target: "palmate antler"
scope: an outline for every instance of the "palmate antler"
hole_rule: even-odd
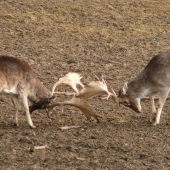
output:
[[[98,115],[93,107],[84,99],[79,98],[75,97],[74,96],[71,100],[63,102],[59,102],[49,105],[48,109],[50,110],[54,108],[56,106],[60,106],[69,105],[79,108],[84,114],[88,120],[92,118],[90,117],[94,117],[99,123],[98,117],[102,117]]]
[[[65,84],[72,87],[77,94],[79,93],[79,92],[76,86],[79,84],[80,86],[84,87],[84,85],[80,82],[82,81],[80,81],[82,77],[79,75],[79,74],[70,72],[63,77],[59,78],[59,82],[58,80],[54,85],[52,89],[52,94],[53,96],[56,87],[61,84]]]
[[[102,77],[102,81],[92,81],[87,85],[83,88],[77,96],[78,97],[82,97],[87,100],[87,99],[95,97],[105,97],[106,99],[110,99],[108,98],[112,97],[116,99],[117,97],[116,93],[113,91],[103,78]]]
[[[56,106],[59,106],[70,105],[78,108],[83,112],[87,119],[89,119],[92,117],[94,117],[98,122],[98,117],[100,117],[96,112],[94,108],[87,102],[87,99],[97,97],[104,97],[108,100],[111,96],[112,97],[115,99],[117,99],[117,95],[116,94],[110,87],[103,78],[102,78],[101,82],[98,78],[98,81],[92,81],[87,85],[84,87],[84,86],[80,81],[81,77],[82,78],[79,74],[75,73],[69,73],[63,77],[60,78],[58,82],[54,85],[52,90],[52,94],[63,95],[74,95],[74,96],[71,100],[63,102],[57,102],[51,105],[49,105],[47,110],[50,110]],[[54,92],[55,88],[60,84],[65,84],[71,86],[77,93],[75,97],[75,93],[65,92]],[[83,88],[80,92],[78,90],[76,86],[77,84],[81,85]]]

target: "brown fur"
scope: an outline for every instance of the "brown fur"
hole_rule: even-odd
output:
[[[30,67],[27,62],[17,58],[6,56],[0,56],[0,92],[3,93],[10,93],[15,107],[16,108],[15,115],[15,124],[18,125],[17,110],[17,101],[18,97],[21,98],[22,102],[24,106],[27,117],[28,122],[30,126],[30,127],[34,128],[35,127],[32,122],[29,111],[29,108],[33,111],[38,108],[41,108],[41,103],[45,104],[46,103],[40,101],[49,101],[47,102],[48,104],[52,96],[50,91],[45,87],[35,75]],[[35,105],[39,107],[34,107]]]

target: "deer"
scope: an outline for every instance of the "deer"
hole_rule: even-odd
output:
[[[27,62],[24,61],[18,58],[13,57],[9,56],[0,56],[0,93],[2,94],[6,94],[10,95],[11,98],[15,109],[14,124],[14,125],[19,126],[18,119],[18,99],[21,99],[25,112],[27,120],[28,123],[31,128],[35,128],[36,127],[33,123],[30,115],[30,111],[32,112],[37,109],[41,108],[42,106],[45,107],[45,105],[49,104],[54,98],[54,97],[51,93],[35,75],[30,67]]]
[[[155,125],[159,124],[162,110],[168,96],[170,88],[170,50],[166,50],[168,51],[162,52],[153,57],[142,71],[134,78],[130,81],[129,82],[125,82],[123,88],[120,89],[118,93],[119,103],[134,110],[134,111],[139,113],[142,111],[141,102],[140,104],[141,100],[145,98],[145,96],[149,96],[151,107],[150,121],[154,120],[153,119],[153,116],[156,112],[156,117],[153,123]],[[158,108],[156,109],[154,101],[155,95],[159,95],[158,100]]]
[[[27,121],[30,128],[36,128],[31,118],[30,113],[31,113],[38,109],[46,109],[48,112],[55,107],[58,106],[70,105],[79,108],[89,120],[92,116],[98,120],[99,115],[98,115],[93,107],[83,98],[79,97],[80,93],[76,87],[77,84],[80,84],[85,89],[84,85],[80,82],[81,76],[76,73],[69,73],[65,76],[59,79],[53,86],[52,91],[48,90],[40,80],[36,76],[27,62],[21,59],[9,56],[0,56],[0,93],[3,94],[10,95],[13,104],[15,109],[14,114],[15,112],[14,119],[14,125],[19,126],[18,119],[18,100],[20,99],[24,108],[26,116]],[[54,92],[55,88],[60,84],[64,84],[68,85],[72,87],[77,94],[73,93],[63,92],[65,93],[58,92]],[[61,94],[72,95],[74,96],[71,100],[62,102],[55,102],[56,97]],[[111,96],[114,96],[114,94],[112,95],[111,92],[107,92],[107,85],[103,84],[104,89],[105,93],[101,93],[102,90],[100,88],[100,94],[105,95],[103,94],[108,94]],[[87,94],[89,90],[84,90],[83,95]],[[97,89],[95,96],[98,92]]]

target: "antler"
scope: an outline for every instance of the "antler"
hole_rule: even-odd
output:
[[[80,81],[81,77],[82,78],[79,74],[75,73],[69,73],[65,75],[66,76],[60,78],[58,82],[56,82],[52,89],[52,94],[54,93],[60,95],[74,95],[74,96],[71,100],[63,102],[57,102],[53,104],[49,105],[48,104],[47,111],[48,111],[52,109],[56,106],[61,106],[70,105],[79,108],[85,115],[87,119],[91,119],[89,118],[94,117],[99,122],[98,117],[100,117],[96,112],[95,110],[86,100],[90,98],[97,97],[104,97],[108,100],[111,96],[112,97],[117,101],[117,96],[113,89],[111,89],[107,82],[102,78],[101,82],[97,77],[98,81],[92,81],[87,85],[84,87],[84,86]],[[71,86],[77,93],[75,98],[75,93],[63,92],[54,92],[55,88],[60,84],[65,84]],[[76,86],[78,84],[80,84],[83,88],[80,92],[78,90]]]
[[[112,97],[117,98],[117,95],[116,94],[110,87],[102,77],[102,81],[92,81],[87,85],[83,88],[77,96],[78,97],[82,97],[87,100],[87,99],[95,97],[104,96],[106,96],[106,100],[107,99],[112,96]]]
[[[80,81],[82,77],[79,75],[79,74],[70,72],[63,77],[59,78],[59,81],[55,83],[52,89],[52,94],[53,96],[56,87],[61,84],[65,84],[71,86],[78,95],[79,92],[76,86],[79,84],[80,86],[84,87],[84,85],[80,82],[82,81]]]
[[[60,106],[69,105],[74,106],[80,109],[84,114],[88,120],[92,118],[90,117],[94,117],[99,123],[98,117],[102,117],[98,115],[93,107],[84,99],[79,98],[75,97],[74,96],[71,100],[63,102],[59,102],[52,104],[48,106],[48,110],[50,110],[54,108],[56,106]]]

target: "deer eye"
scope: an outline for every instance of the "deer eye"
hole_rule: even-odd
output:
[[[129,103],[129,102],[125,100],[123,103],[123,104],[128,105]]]

